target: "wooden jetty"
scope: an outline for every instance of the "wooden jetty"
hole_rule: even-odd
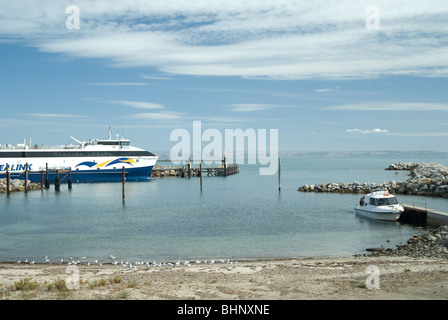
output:
[[[200,173],[202,173],[202,176],[228,176],[239,173],[239,168],[238,164],[228,164],[225,166],[212,167],[202,166],[202,164],[198,167],[194,167],[188,164],[184,166],[160,166],[156,165],[152,170],[151,177],[155,178],[160,177],[200,177]]]
[[[219,166],[203,166],[202,163],[197,167],[193,167],[191,163],[191,159],[182,162],[186,163],[182,166],[172,166],[168,165],[164,166],[156,165],[153,169],[151,175],[152,178],[161,177],[201,177],[205,174],[208,176],[227,176],[239,173],[239,168],[238,164],[227,164],[225,156]],[[158,160],[158,162],[172,162],[167,159],[165,160]]]
[[[418,206],[414,204],[403,204],[404,210],[400,217],[399,221],[405,222],[426,223],[430,225],[448,225],[448,213],[432,209],[427,208],[425,202],[424,206]]]

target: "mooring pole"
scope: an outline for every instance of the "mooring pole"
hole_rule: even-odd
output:
[[[44,184],[44,172],[45,171],[41,170],[41,190],[43,190]]]
[[[202,193],[202,163],[201,163],[199,168],[200,182],[200,189]]]
[[[48,189],[49,189],[50,185],[48,174],[48,163],[46,163],[46,173],[45,188]]]
[[[278,189],[280,193],[281,190],[281,160],[282,159],[278,158]]]
[[[10,179],[9,166],[7,162],[6,165],[6,175],[7,189],[7,193],[9,196],[10,192]]]
[[[60,185],[59,174],[59,170],[56,170],[56,177],[54,182],[55,184],[55,190],[58,191],[60,190]]]
[[[24,174],[24,178],[25,182],[24,180],[25,192],[29,191],[28,190],[28,183],[27,185],[28,177],[28,164],[26,161],[26,165]]]
[[[224,171],[224,176],[227,176],[227,167],[226,158],[225,155],[223,159]]]
[[[69,173],[68,188],[71,189],[72,189],[72,185],[71,174],[71,168],[70,166]]]
[[[123,165],[122,172],[122,201],[124,204],[125,200],[125,179],[126,181],[125,174],[125,168]]]
[[[188,163],[188,177],[191,178],[191,159],[189,156]]]

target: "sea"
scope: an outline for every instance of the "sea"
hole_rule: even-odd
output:
[[[145,182],[126,182],[125,187],[125,203],[122,202],[122,183],[74,183],[71,190],[65,183],[57,192],[53,185],[48,190],[0,194],[0,262],[30,261],[43,262],[45,257],[52,262],[72,260],[109,262],[113,259],[127,261],[153,261],[164,262],[206,260],[254,260],[313,257],[344,257],[367,253],[365,249],[378,247],[393,248],[433,226],[373,220],[355,215],[354,207],[362,195],[356,194],[307,193],[296,190],[302,185],[336,182],[376,182],[405,181],[409,172],[384,170],[391,164],[397,162],[436,162],[448,165],[447,153],[416,152],[412,153],[382,152],[345,153],[341,152],[281,153],[281,192],[277,175],[259,175],[260,164],[240,164],[239,173],[225,177],[203,175],[202,190],[199,178],[158,178]],[[398,201],[424,203],[430,208],[447,211],[448,199],[397,195]]]

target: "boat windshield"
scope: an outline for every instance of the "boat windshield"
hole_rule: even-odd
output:
[[[396,198],[394,197],[390,197],[392,198],[379,198],[381,199],[375,198],[371,198],[370,200],[370,204],[373,205],[378,206],[393,205],[398,203]]]

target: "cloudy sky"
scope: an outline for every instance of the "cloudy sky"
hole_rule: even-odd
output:
[[[208,0],[46,1],[0,0],[0,144],[15,144],[31,137],[33,144],[67,144],[71,135],[80,140],[106,138],[108,128],[132,140],[134,145],[155,151],[169,151],[175,143],[170,140],[170,133],[179,127],[192,131],[193,121],[201,121],[203,129],[278,129],[280,151],[311,151],[446,150],[448,134],[448,1],[386,0],[295,1],[291,0]]]

